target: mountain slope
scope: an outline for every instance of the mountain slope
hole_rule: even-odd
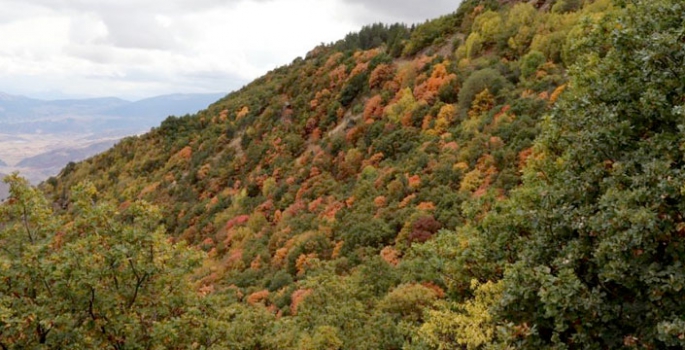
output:
[[[328,207],[332,217],[357,210],[347,210],[361,204],[382,226],[386,236],[367,240],[377,248],[393,243],[399,229],[409,224],[408,217],[423,210],[449,228],[463,221],[460,204],[471,197],[502,196],[518,184],[518,171],[537,131],[536,123],[563,90],[564,76],[563,40],[580,16],[578,12],[555,13],[541,12],[529,4],[501,7],[491,2],[483,2],[492,9],[467,1],[458,12],[417,28],[403,44],[406,52],[424,51],[419,55],[394,58],[385,51],[387,44],[364,51],[340,50],[346,42],[316,48],[304,58],[273,71],[194,116],[169,118],[153,131],[140,137],[127,139],[110,152],[77,166],[73,175],[61,177],[60,184],[67,187],[84,177],[120,193],[120,201],[141,197],[163,204],[172,213],[165,224],[176,235],[198,243],[210,238],[216,242],[224,233],[222,228],[231,216],[256,214],[255,209],[271,221],[278,212],[319,202],[311,216]],[[342,237],[336,238],[352,251],[358,244]],[[361,190],[365,173],[373,188]],[[508,24],[494,33],[490,22]],[[385,205],[375,206],[375,197],[385,197]],[[100,175],[103,168],[112,174],[106,178]],[[382,38],[384,29],[375,28],[376,34]],[[597,11],[598,4],[585,11]],[[408,213],[396,218],[397,211]],[[519,29],[528,27],[526,36]],[[342,220],[332,219],[331,226]]]
[[[682,104],[682,4],[675,0],[639,1],[623,7],[599,1],[465,1],[457,12],[415,28],[374,26],[335,44],[319,47],[289,65],[275,70],[193,116],[168,119],[148,134],[124,140],[109,152],[65,170],[45,188],[68,211],[70,200],[64,189],[86,179],[125,207],[138,198],[159,204],[166,213],[164,223],[175,240],[185,240],[206,251],[209,257],[197,283],[210,295],[239,295],[234,305],[250,305],[245,314],[260,320],[260,326],[246,329],[257,334],[255,348],[475,348],[486,347],[557,348],[682,347],[682,170]]]

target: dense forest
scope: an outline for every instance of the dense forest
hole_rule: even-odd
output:
[[[373,24],[334,43],[322,45],[288,65],[276,69],[192,116],[170,117],[147,134],[126,138],[104,154],[70,165],[36,189],[16,175],[4,179],[11,187],[10,199],[0,206],[0,349],[519,349],[685,348],[685,145],[685,3],[679,0],[464,0],[455,12],[416,26]]]

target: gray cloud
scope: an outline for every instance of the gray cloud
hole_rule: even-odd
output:
[[[165,50],[179,49],[178,42],[174,39],[173,32],[164,27],[156,21],[155,17],[151,14],[135,13],[130,14],[116,12],[112,13],[107,13],[102,15],[102,20],[106,26],[109,34],[104,38],[104,42],[118,47],[129,48]]]
[[[39,16],[47,14],[49,11],[43,7],[27,2],[23,2],[17,1],[16,3],[12,3],[11,6],[3,6],[2,0],[0,2],[0,6],[2,6],[2,11],[0,11],[0,24],[4,24],[16,21],[18,19],[29,17],[28,13],[32,16]]]
[[[65,0],[0,0],[0,37],[4,38],[0,51],[0,91],[18,94],[67,94],[77,96],[96,95],[114,95],[139,98],[163,93],[225,91],[237,88],[278,65],[286,64],[322,42],[334,41],[366,24],[381,21],[387,23],[398,22],[415,23],[454,11],[461,0],[435,0],[429,4],[413,0]]]
[[[361,5],[365,10],[365,12],[357,11],[357,15],[365,20],[378,21],[378,18],[397,22],[416,23],[455,11],[461,2],[461,0],[435,0],[429,1],[407,0],[342,0],[346,3],[357,5]]]
[[[80,12],[84,11],[100,13],[105,13],[113,11],[120,11],[124,9],[128,10],[129,14],[154,12],[161,13],[169,12],[174,13],[181,11],[200,11],[222,6],[234,4],[250,0],[147,0],[143,1],[135,0],[27,0],[2,0],[5,2],[16,4],[24,4],[28,3],[60,11],[75,11]]]
[[[48,10],[57,13],[67,14],[71,17],[87,15],[101,20],[107,29],[106,37],[100,39],[100,43],[125,48],[131,48],[165,50],[178,49],[178,43],[175,39],[172,32],[158,23],[155,16],[166,15],[172,17],[184,14],[210,10],[219,6],[232,5],[244,0],[227,1],[223,0],[148,0],[144,1],[126,0],[31,0],[27,1],[11,0],[5,0],[15,4],[8,8],[13,9],[26,8],[29,4],[35,9],[40,9],[44,13]],[[37,13],[33,9],[30,13]],[[87,30],[86,27],[79,30]]]
[[[107,64],[115,62],[115,57],[111,54],[111,50],[104,48],[99,48],[95,46],[80,45],[74,44],[70,44],[63,49],[63,52],[72,57],[80,58],[93,63],[100,64]]]

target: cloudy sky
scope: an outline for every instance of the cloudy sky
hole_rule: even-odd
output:
[[[305,54],[317,44],[335,41],[351,31],[357,31],[362,25],[380,21],[414,23],[454,11],[461,0],[121,0],[0,0],[0,92],[42,98],[113,96],[134,99],[175,92],[229,92],[272,69]]]

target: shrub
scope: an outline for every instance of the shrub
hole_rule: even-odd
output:
[[[477,71],[470,75],[464,83],[458,95],[460,109],[464,111],[468,110],[476,95],[486,89],[487,89],[495,96],[502,90],[508,87],[510,84],[502,74],[496,70],[491,68],[487,68]]]

